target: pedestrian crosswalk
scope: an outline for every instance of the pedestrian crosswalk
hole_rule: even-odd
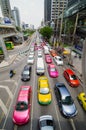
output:
[[[13,64],[16,64],[26,58],[26,54],[20,54],[22,55],[18,55],[14,61]]]

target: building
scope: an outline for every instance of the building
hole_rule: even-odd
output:
[[[19,11],[17,7],[13,7],[15,8],[12,10],[13,21],[14,19],[15,25],[20,27],[20,18]]]
[[[58,20],[59,15],[62,14],[62,13],[65,9],[67,6],[68,0],[52,0],[51,11],[51,21],[54,21],[55,23],[55,20]]]
[[[44,0],[44,24],[47,25],[50,23],[51,19],[51,1],[53,0]]]
[[[68,5],[66,6],[71,7],[73,5],[74,5],[78,2],[80,1],[78,0],[68,0]]]
[[[8,0],[0,0],[1,8],[3,17],[7,17],[11,19],[12,19],[12,14],[11,10],[10,1]]]

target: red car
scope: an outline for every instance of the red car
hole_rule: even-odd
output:
[[[46,63],[52,63],[52,59],[51,59],[50,55],[45,55],[45,59]]]
[[[31,90],[31,86],[22,86],[19,92],[16,105],[13,112],[13,122],[18,125],[22,125],[27,123],[30,119],[30,107],[31,109],[30,98]]]
[[[59,76],[59,74],[54,64],[49,64],[48,66],[48,70],[50,77],[55,78]]]
[[[68,82],[71,87],[78,87],[80,85],[80,81],[79,80],[75,74],[71,69],[66,69],[63,74],[65,78]]]

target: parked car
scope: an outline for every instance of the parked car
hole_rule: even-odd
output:
[[[69,69],[64,70],[63,74],[65,78],[68,82],[71,87],[78,87],[80,85],[80,81],[79,80],[75,74],[72,70],[68,68]]]
[[[59,74],[54,64],[49,64],[48,67],[48,72],[50,77],[55,78],[59,76]]]
[[[15,124],[20,125],[26,124],[30,119],[30,112],[31,106],[30,102],[31,94],[31,86],[21,86],[21,88],[19,92],[16,104],[13,112],[13,116],[12,119]]]
[[[46,63],[52,63],[52,59],[51,59],[50,55],[45,55],[45,59]]]
[[[26,65],[23,70],[22,74],[21,75],[21,79],[22,81],[26,81],[30,80],[31,76],[31,69],[32,69],[30,65]]]
[[[59,65],[63,65],[63,61],[61,57],[60,56],[56,56],[53,58],[56,64]]]
[[[42,130],[55,130],[55,123],[53,117],[50,115],[42,115],[44,116],[40,116],[38,123],[39,121],[39,129]]]
[[[66,87],[63,83],[56,83],[55,87],[54,88],[56,97],[60,111],[64,117],[71,118],[77,115],[77,110],[73,100],[70,94],[70,93]]]
[[[77,97],[78,100],[83,109],[86,111],[86,94],[84,92],[80,92]]]
[[[38,79],[38,91],[37,89],[38,95],[37,93],[38,97],[38,100],[39,104],[46,105],[50,104],[51,102],[51,93],[49,85],[48,78],[45,76],[40,76]]]

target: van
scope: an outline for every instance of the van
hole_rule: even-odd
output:
[[[36,73],[39,75],[43,75],[45,71],[44,62],[43,63],[43,58],[38,58],[37,60],[37,64]]]

